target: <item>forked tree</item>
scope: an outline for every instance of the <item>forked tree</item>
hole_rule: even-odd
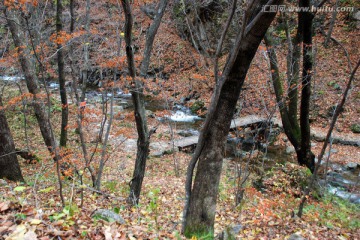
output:
[[[213,235],[216,206],[220,177],[222,168],[224,147],[238,98],[251,62],[267,30],[275,16],[277,12],[272,12],[262,11],[264,5],[278,5],[283,2],[280,0],[272,0],[268,1],[254,0],[244,4],[242,19],[236,20],[240,24],[238,34],[232,49],[229,54],[221,75],[217,81],[215,89],[204,125],[201,131],[198,143],[191,161],[188,166],[186,184],[186,203],[184,209],[184,216],[183,231],[186,236],[190,237],[196,234]],[[192,186],[193,171],[197,162],[197,167],[194,182]]]
[[[280,114],[283,125],[284,131],[292,145],[294,146],[297,156],[298,164],[307,166],[313,173],[315,166],[315,156],[311,151],[309,115],[310,111],[311,89],[313,64],[312,39],[312,24],[315,13],[300,11],[298,15],[297,31],[295,36],[291,38],[288,26],[286,29],[286,33],[288,41],[287,72],[286,84],[280,76],[276,53],[274,46],[271,31],[264,37],[270,64],[271,76],[276,97],[279,107]],[[299,3],[299,7],[311,8],[310,0],[302,0]],[[297,88],[301,85],[300,110],[298,105],[299,93]],[[288,90],[285,94],[284,86],[288,85]],[[317,7],[320,7],[326,1],[322,1]],[[302,61],[302,67],[299,66]],[[300,120],[297,119],[300,114]]]
[[[139,200],[143,179],[145,174],[146,162],[149,153],[149,149],[151,133],[149,132],[145,112],[145,106],[143,88],[143,84],[136,75],[136,70],[134,60],[134,54],[132,46],[132,27],[133,21],[130,3],[128,0],[122,0],[121,2],[124,10],[125,18],[125,27],[124,31],[126,47],[126,52],[129,76],[131,77],[132,85],[130,90],[134,104],[134,113],[138,136],[137,145],[137,153],[135,162],[135,166],[132,179],[130,183],[130,193],[128,199],[128,203],[133,204],[137,204]],[[144,49],[143,59],[140,66],[140,77],[145,78],[147,77],[147,73],[150,62],[150,58],[156,33],[159,27],[168,2],[168,0],[161,0],[158,6],[157,14],[148,30],[146,37],[145,50]]]
[[[6,19],[9,28],[12,36],[13,42],[17,50],[18,56],[22,71],[24,75],[28,91],[32,96],[32,100],[31,104],[33,108],[42,136],[46,145],[56,164],[56,169],[59,182],[59,193],[63,207],[65,203],[62,191],[62,184],[60,176],[60,165],[59,161],[61,157],[57,147],[53,130],[51,124],[48,109],[45,104],[46,100],[50,105],[50,98],[48,93],[45,101],[41,94],[41,90],[39,84],[39,79],[37,73],[36,61],[40,62],[36,53],[34,43],[31,35],[28,23],[29,10],[27,7],[26,3],[18,2],[7,2],[7,5],[2,1],[3,6],[5,6],[3,9]],[[28,39],[26,32],[29,33],[30,42]],[[37,3],[33,3],[35,7]],[[23,32],[23,25],[25,30]]]
[[[40,96],[41,91],[39,85],[39,79],[37,75],[35,63],[36,61],[31,53],[31,45],[27,39],[26,35],[23,30],[22,26],[26,26],[24,15],[21,10],[22,6],[15,2],[14,1],[13,6],[7,6],[3,8],[8,26],[10,30],[14,44],[16,48],[18,53],[18,57],[25,79],[28,90],[32,95],[32,105],[34,109],[35,115],[39,125],[42,136],[47,147],[51,153],[54,153],[56,149],[56,142],[53,133],[48,114],[47,115],[46,107],[43,100]],[[1,2],[4,4],[4,1]]]

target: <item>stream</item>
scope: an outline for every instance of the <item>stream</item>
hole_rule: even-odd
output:
[[[319,174],[320,178],[319,183],[323,186],[325,185],[329,192],[340,198],[349,200],[351,203],[360,204],[360,166],[356,164],[349,164],[344,166],[333,163],[328,166],[333,170],[327,172],[326,176],[323,174]],[[203,119],[193,114],[187,107],[180,105],[174,105],[170,116],[160,120],[170,122],[178,131],[176,133],[184,137],[196,135],[199,135],[199,131],[203,122]],[[255,145],[257,149],[264,152],[266,148],[267,163],[272,162],[277,162],[280,158],[282,162],[290,161],[291,157],[286,151],[285,147],[275,146],[271,148],[257,143],[254,139],[253,134],[246,136],[239,138],[228,137],[226,148],[230,150],[229,156],[233,156],[239,153],[236,152],[236,146],[240,141],[243,148],[243,152],[250,152],[254,145]],[[154,112],[161,110],[169,109],[163,101],[151,100],[146,102],[146,109]],[[122,96],[121,94],[118,96],[114,96],[116,103],[128,108],[132,108],[131,95]],[[274,136],[278,130],[274,129]]]
[[[350,163],[346,165],[341,165],[330,162],[327,174],[320,174],[320,178],[319,182],[321,186],[326,186],[329,192],[342,199],[346,199],[355,204],[360,204],[360,165],[354,163]],[[178,129],[176,133],[184,137],[198,135],[203,119],[191,113],[190,109],[180,104],[176,104],[172,107],[170,115],[158,119],[162,122],[170,123],[174,129]],[[266,156],[270,161],[265,161],[273,164],[280,159],[284,162],[290,160],[290,155],[286,153],[286,149],[277,147],[268,148],[257,144],[251,134],[248,137],[236,138],[229,136],[226,146],[227,154],[233,157],[238,154],[236,146],[240,141],[243,146],[248,146],[243,152],[250,151],[255,143],[260,151],[266,150]],[[120,90],[114,91],[114,108],[118,111],[122,111],[125,109],[132,109],[133,105],[130,94],[126,94]],[[150,99],[146,101],[146,110],[152,113],[163,110],[169,110],[169,105],[164,101]],[[104,95],[94,90],[86,93],[86,96],[88,104],[101,103],[104,96],[108,101],[112,96],[111,92]],[[6,83],[20,81],[24,78],[17,76],[0,76],[0,84],[2,81]],[[59,88],[59,83],[51,82],[47,85],[52,92],[57,92]]]

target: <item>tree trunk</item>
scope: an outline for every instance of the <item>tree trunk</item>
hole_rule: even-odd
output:
[[[61,123],[60,146],[62,147],[66,147],[67,140],[67,136],[68,114],[68,107],[66,90],[65,83],[64,60],[63,47],[61,43],[57,43],[57,52],[58,74],[60,91],[60,95],[62,106],[62,118]],[[61,0],[57,0],[56,21],[56,31],[58,35],[60,34],[63,28],[62,23],[61,17],[62,15],[62,2]]]
[[[267,54],[269,58],[270,67],[271,73],[271,77],[275,93],[276,99],[279,109],[284,130],[289,140],[296,150],[300,147],[300,141],[299,137],[296,132],[290,119],[289,110],[286,104],[286,100],[284,97],[283,84],[280,77],[276,52],[274,48],[273,43],[270,32],[264,38],[267,49]]]
[[[265,12],[260,10],[264,3],[256,0],[253,4],[255,12],[252,11],[250,15],[255,17],[248,22],[244,22],[245,29],[244,34],[239,34],[237,39],[225,66],[223,73],[215,90],[207,117],[199,139],[198,144],[188,170],[186,187],[191,187],[191,181],[194,164],[198,159],[198,165],[192,191],[188,192],[186,197],[189,202],[185,204],[184,215],[185,219],[184,226],[184,233],[188,238],[195,234],[206,235],[213,235],[216,204],[218,189],[222,167],[224,142],[226,141],[231,121],[241,89],[251,62],[262,39],[267,29],[274,18],[276,13]],[[269,5],[276,5],[281,3],[281,0],[274,0],[267,3]]]
[[[90,0],[86,0],[86,6],[85,23],[85,27],[86,33],[84,49],[84,68],[86,68],[82,70],[82,87],[81,102],[85,101],[86,92],[88,80],[89,76],[88,75],[90,71],[90,65],[89,60],[90,56],[89,51],[89,45],[90,27],[90,16],[91,2]]]
[[[49,119],[46,113],[45,107],[43,101],[37,96],[40,92],[38,85],[38,78],[35,72],[35,67],[33,59],[30,59],[31,55],[30,50],[25,46],[29,46],[26,42],[25,37],[23,33],[20,28],[20,26],[23,26],[21,19],[16,11],[18,10],[4,8],[4,12],[7,19],[8,26],[11,32],[15,47],[17,47],[18,51],[20,64],[26,80],[27,87],[30,93],[33,94],[33,98],[32,105],[34,109],[36,118],[38,122],[41,132],[42,136],[47,147],[51,153],[54,153],[56,145],[52,132]]]
[[[130,4],[128,0],[122,0],[121,2],[124,10],[125,18],[125,33],[126,51],[129,73],[132,79],[132,83],[133,85],[131,91],[134,108],[135,120],[138,134],[137,147],[137,152],[133,177],[130,184],[130,193],[128,199],[128,204],[137,204],[139,201],[141,189],[146,167],[146,162],[149,152],[150,136],[147,124],[143,90],[143,85],[140,81],[136,79],[136,73],[134,61],[134,55],[132,49],[131,33],[132,29],[132,16]],[[155,36],[160,25],[161,20],[168,2],[168,0],[161,0],[158,9],[157,14],[153,22],[149,28],[146,38],[146,42],[143,60],[140,67],[140,75],[145,78],[150,62],[150,58]]]
[[[149,149],[149,134],[146,119],[144,104],[144,98],[142,88],[142,84],[136,79],[136,73],[134,59],[134,54],[132,49],[132,45],[131,34],[133,21],[131,9],[130,4],[128,0],[122,0],[121,2],[124,10],[125,18],[125,27],[124,34],[125,32],[126,51],[129,73],[132,79],[132,87],[131,92],[134,105],[134,112],[137,130],[138,134],[137,147],[137,152],[135,166],[132,179],[130,185],[130,194],[128,200],[128,204],[137,204],[139,200],[141,189],[142,183],[144,176],[146,164],[146,160],[148,155]]]
[[[312,51],[312,23],[313,15],[308,12],[299,12],[297,34],[293,40],[289,40],[289,49],[293,49],[288,54],[287,68],[289,85],[288,102],[283,98],[283,93],[276,55],[270,34],[264,38],[270,62],[271,75],[276,96],[285,133],[294,147],[297,155],[298,163],[307,167],[313,172],[315,165],[315,156],[311,151],[309,115],[310,107],[311,85],[313,58]],[[301,84],[302,86],[301,94],[300,123],[297,118],[298,116],[297,110],[298,94],[294,94],[294,88],[297,89],[299,70],[299,65],[301,53],[301,46],[303,50],[302,56],[303,60]],[[302,0],[298,7],[310,7],[310,2],[307,0]],[[291,86],[295,84],[297,86]]]
[[[0,143],[1,141],[0,148],[0,178],[4,178],[8,179],[12,181],[19,181],[24,182],[24,181],[19,164],[17,158],[15,147],[13,140],[7,121],[4,110],[2,106],[2,99],[0,95]]]
[[[326,37],[324,43],[325,48],[327,48],[330,40],[331,40],[331,36],[333,31],[333,29],[335,25],[337,15],[338,11],[333,11],[332,16],[330,23],[329,29],[327,35],[326,33]],[[337,9],[339,5],[339,0],[336,0],[335,7],[335,9]]]
[[[300,18],[302,22],[303,42],[303,58],[302,81],[301,101],[300,112],[300,118],[301,140],[301,149],[297,153],[299,164],[307,166],[313,173],[315,165],[315,155],[311,151],[310,125],[309,120],[310,109],[311,91],[312,65],[313,67],[312,40],[312,21],[313,17],[312,13],[308,12],[300,12]],[[310,8],[310,0],[300,0],[300,7]]]

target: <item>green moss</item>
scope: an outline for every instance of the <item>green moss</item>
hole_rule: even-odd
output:
[[[352,124],[350,128],[353,133],[360,133],[360,124]]]
[[[188,238],[194,238],[194,237],[198,240],[213,240],[214,238],[214,234],[213,229],[209,229],[208,227],[201,224],[195,225],[192,224],[192,226],[189,226],[185,228],[184,235]]]
[[[327,193],[328,194],[323,195],[321,199],[322,204],[313,204],[309,205],[304,208],[304,213],[310,216],[319,215],[317,217],[319,225],[323,225],[329,228],[339,227],[348,229],[355,230],[360,228],[360,221],[357,216],[360,209],[358,205],[351,203],[347,200],[341,199],[331,194]]]
[[[204,108],[205,105],[203,101],[199,100],[197,100],[191,105],[190,109],[192,113],[197,114],[198,111]]]

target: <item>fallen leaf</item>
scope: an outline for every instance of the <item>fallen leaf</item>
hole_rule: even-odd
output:
[[[105,238],[105,240],[113,240],[111,232],[111,229],[109,225],[105,230],[104,232]]]
[[[1,226],[0,229],[0,236],[6,235],[5,234],[5,233],[9,228],[11,225],[9,226]]]
[[[9,205],[8,202],[4,202],[0,203],[0,212],[7,211],[5,210],[9,209]]]
[[[7,240],[23,240],[26,232],[26,226],[23,224],[17,226],[16,227],[13,233],[8,236],[8,237],[4,239]]]
[[[24,240],[36,240],[38,239],[36,234],[33,230],[29,230],[24,236]]]
[[[39,219],[32,219],[30,222],[31,225],[37,225],[41,223],[43,221]]]
[[[21,192],[25,190],[27,188],[24,186],[18,186],[14,188],[14,191],[19,192]]]
[[[51,239],[47,236],[43,236],[45,237],[42,237],[38,240],[49,240]]]

